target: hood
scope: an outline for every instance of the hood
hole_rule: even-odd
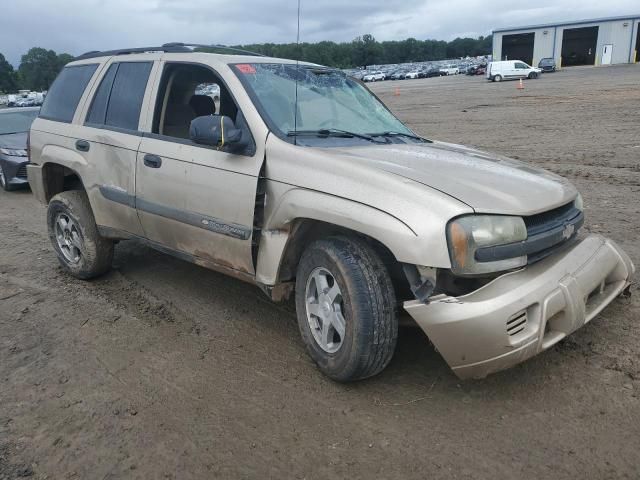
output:
[[[0,135],[0,148],[12,149],[17,150],[22,150],[26,149],[27,139],[27,132],[22,132],[24,133],[19,133],[3,135]]]
[[[492,213],[522,215],[533,215],[565,204],[576,198],[577,190],[564,178],[539,168],[530,166],[512,159],[453,144],[436,142],[421,144],[393,144],[377,146],[339,147],[324,150],[366,164],[374,168],[414,181],[445,193],[468,205],[479,213]]]

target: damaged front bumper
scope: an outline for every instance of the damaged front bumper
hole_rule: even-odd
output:
[[[417,300],[405,302],[403,306],[425,332],[459,378],[482,378],[491,373],[511,367],[547,349],[592,319],[628,286],[635,269],[630,259],[614,242],[599,235],[591,235],[567,249],[524,269],[502,275],[476,291],[460,297],[436,296],[427,305]]]

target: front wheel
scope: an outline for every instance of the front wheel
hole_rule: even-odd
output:
[[[47,216],[48,229],[50,240],[62,267],[74,276],[81,279],[89,279],[106,273],[111,267],[113,256],[114,246],[113,241],[103,238],[99,234],[87,195],[84,191],[73,190],[63,192],[54,196],[48,205]]]
[[[531,72],[528,76],[529,79],[536,79],[538,76],[539,75],[535,72]]]
[[[387,269],[376,252],[365,241],[355,238],[338,236],[316,241],[305,250],[298,265],[296,281],[296,309],[299,328],[308,353],[324,374],[337,381],[346,382],[367,378],[381,372],[389,363],[393,355],[397,339],[398,325],[395,294]]]

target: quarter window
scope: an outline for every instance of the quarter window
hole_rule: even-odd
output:
[[[152,62],[122,62],[112,64],[103,79],[95,95],[86,120],[87,124],[113,127],[128,130],[138,130],[141,108],[152,65]]]
[[[90,80],[98,67],[98,64],[87,64],[65,67],[58,76],[50,88],[40,112],[41,118],[69,123],[71,122],[79,102]]]
[[[100,125],[104,125],[106,116],[107,107],[115,75],[118,68],[118,64],[112,64],[103,78],[92,102],[89,112],[87,116],[86,123]]]

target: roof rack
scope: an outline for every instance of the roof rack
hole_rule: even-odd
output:
[[[242,49],[215,44],[209,45],[190,43],[173,42],[171,43],[166,43],[158,47],[143,47],[103,51],[89,51],[75,58],[74,60],[81,60],[106,56],[114,56],[141,53],[155,52],[176,53],[186,53],[193,52],[195,48],[202,48],[226,50],[249,55],[260,56],[265,56],[262,54]]]
[[[163,47],[187,47],[204,48],[226,50],[243,54],[263,57],[263,54],[239,48],[231,47],[223,45],[218,44],[204,45],[206,44],[187,43],[174,42],[163,44]]]

